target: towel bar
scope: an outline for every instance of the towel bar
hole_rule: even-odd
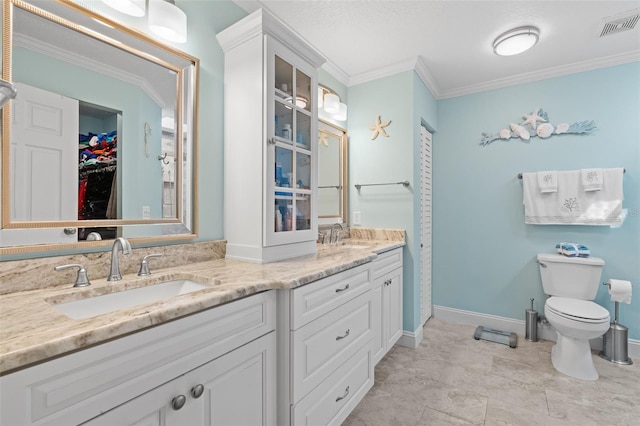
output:
[[[406,179],[405,181],[399,182],[380,183],[364,184],[355,184],[356,189],[360,190],[361,187],[366,186],[371,186],[392,185],[402,185],[405,187],[409,187],[410,183]]]
[[[523,175],[522,173],[518,173],[517,176],[518,179],[522,179]],[[626,169],[623,169],[623,173],[626,173]]]

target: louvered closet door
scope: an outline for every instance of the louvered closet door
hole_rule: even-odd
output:
[[[421,304],[421,317],[423,325],[432,315],[431,282],[432,230],[432,135],[426,128],[421,126],[420,139],[420,171],[421,193],[421,287],[422,291]]]

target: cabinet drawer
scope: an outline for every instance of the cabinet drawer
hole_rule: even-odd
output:
[[[167,382],[173,378],[232,350],[275,329],[275,291],[259,294],[173,321],[22,370],[0,378],[0,390],[3,400],[0,424],[30,424],[37,421],[43,424],[76,424],[89,419],[146,391]]]
[[[292,307],[291,324],[293,331],[348,301],[368,291],[371,287],[371,278],[370,265],[366,264],[340,273],[292,290]]]
[[[382,253],[378,255],[378,256],[372,264],[372,269],[373,281],[381,276],[386,274],[395,269],[399,268],[403,266],[403,257],[402,259],[403,252],[402,248],[398,248]]]
[[[373,316],[371,293],[367,292],[324,316],[310,323],[298,330],[292,332],[292,364],[293,402],[298,401],[321,382],[341,365],[359,349],[364,346],[370,348],[373,335]]]
[[[322,425],[340,425],[371,388],[374,382],[373,365],[369,347],[364,347],[344,363],[321,384],[302,400],[292,407],[292,419],[291,424],[298,426],[305,425],[313,426]]]

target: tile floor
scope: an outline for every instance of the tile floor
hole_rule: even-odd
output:
[[[549,341],[530,342],[519,336],[516,350],[503,345],[472,338],[475,327],[430,319],[424,328],[424,340],[416,350],[395,346],[375,368],[375,385],[345,421],[342,426],[457,425],[473,424],[488,425],[640,425],[640,358],[630,366],[614,364],[601,358],[594,351],[594,362],[601,377],[596,381],[581,381],[558,373],[551,364],[550,351],[554,343]]]

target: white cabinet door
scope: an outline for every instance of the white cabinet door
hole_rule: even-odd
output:
[[[276,372],[275,361],[276,353],[276,334],[272,332],[213,361],[187,374],[186,378],[193,405],[193,410],[197,411],[199,421],[193,424],[229,426],[255,426],[276,424]],[[204,392],[198,397],[199,388]]]
[[[385,318],[384,325],[386,329],[383,333],[386,339],[385,346],[387,351],[399,340],[402,335],[402,305],[403,301],[402,296],[402,268],[395,270],[388,274],[383,287],[383,317]]]
[[[275,333],[272,332],[150,391],[85,423],[92,426],[104,425],[159,426],[198,426],[202,425],[243,426],[275,425],[276,406],[275,359]]]
[[[383,336],[383,331],[384,327],[382,307],[383,279],[377,279],[372,290],[372,304],[373,318],[372,329],[373,333],[372,346],[372,356],[374,364],[377,364],[384,356],[386,352],[385,343]]]

